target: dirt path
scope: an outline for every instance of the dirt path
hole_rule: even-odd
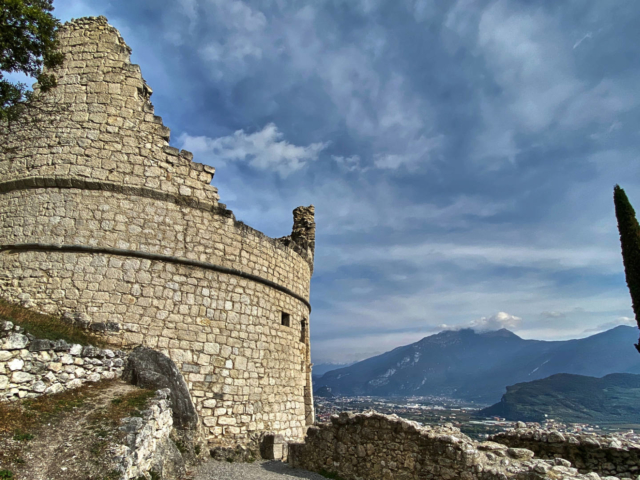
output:
[[[288,464],[277,461],[262,461],[251,463],[234,463],[214,461],[212,460],[198,467],[192,480],[276,480],[297,479],[320,480],[326,480],[326,478],[316,473],[291,468]]]
[[[12,471],[14,480],[108,480],[118,478],[111,465],[107,451],[109,444],[118,434],[117,428],[103,421],[96,421],[96,416],[108,409],[112,401],[138,389],[123,382],[110,382],[107,386],[98,384],[88,388],[81,400],[76,400],[77,406],[70,406],[52,417],[44,424],[30,430],[28,434],[18,435],[5,435],[0,438],[0,449],[14,450],[13,458],[0,467]]]

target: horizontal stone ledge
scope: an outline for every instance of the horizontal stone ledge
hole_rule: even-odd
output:
[[[143,186],[134,186],[105,181],[89,180],[75,177],[63,176],[31,176],[8,181],[0,182],[0,193],[6,193],[17,190],[48,188],[91,190],[105,191],[153,199],[191,207],[196,209],[213,212],[215,214],[234,219],[233,212],[225,208],[220,204],[205,201],[194,196],[187,196],[177,193],[166,192]]]
[[[80,253],[103,254],[113,255],[145,259],[201,268],[244,278],[264,285],[284,293],[300,301],[311,311],[311,305],[308,300],[288,288],[262,277],[224,266],[201,261],[161,254],[108,247],[96,247],[81,245],[66,245],[35,243],[25,243],[21,244],[10,244],[0,245],[0,251],[51,251],[67,253]]]

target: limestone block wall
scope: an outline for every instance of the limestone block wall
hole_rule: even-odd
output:
[[[217,190],[209,184],[216,169],[191,162],[192,155],[169,146],[170,131],[155,114],[150,99],[152,91],[143,79],[139,66],[130,62],[131,51],[115,28],[109,25],[104,17],[91,17],[68,22],[59,34],[60,46],[66,57],[64,65],[55,72],[59,87],[40,99],[26,120],[3,129],[9,134],[4,140],[3,151],[5,157],[0,165],[0,177],[5,189],[15,186],[58,186],[64,188],[86,184],[95,189],[135,189],[142,195],[171,197],[179,195],[182,202],[198,205],[216,206],[218,198]],[[35,117],[41,120],[36,125],[32,121]]]
[[[166,457],[181,456],[169,437],[173,426],[173,415],[169,400],[169,389],[157,390],[155,397],[151,399],[140,417],[130,417],[123,419],[120,429],[126,433],[125,444],[116,445],[111,448],[111,453],[114,457],[120,476],[120,480],[136,480],[142,478],[147,478],[149,472],[153,471],[160,476],[162,472],[162,464],[166,461]],[[182,470],[180,477],[185,473],[181,457],[172,467],[176,470]],[[170,478],[166,475],[161,478]]]
[[[105,341],[125,350],[141,344],[161,351],[170,357],[183,373],[203,425],[212,443],[240,444],[263,432],[280,434],[289,440],[302,439],[307,424],[314,423],[309,345],[309,293],[315,243],[314,207],[296,208],[292,235],[274,240],[236,220],[210,184],[215,169],[191,161],[192,154],[168,146],[170,131],[153,112],[150,87],[146,84],[137,65],[130,64],[130,51],[117,31],[101,16],[66,23],[59,36],[66,63],[55,72],[60,86],[40,97],[20,123],[0,127],[0,297],[47,313],[59,315],[104,336]]]
[[[558,432],[558,431],[540,428],[538,424],[530,424],[492,436],[491,440],[511,447],[526,448],[533,451],[537,457],[547,459],[562,458],[571,462],[582,473],[595,472],[604,476],[614,476],[637,479],[640,474],[640,445],[612,436],[604,436],[589,434],[578,435]]]
[[[568,479],[598,480],[600,476],[594,473],[582,475],[564,459],[548,460],[534,459],[531,450],[507,447],[493,442],[475,442],[452,426],[421,427],[416,423],[402,419],[394,415],[390,416],[371,412],[364,414],[342,413],[331,418],[331,423],[309,428],[304,444],[289,444],[289,464],[321,473],[336,475],[346,480],[423,480],[427,479],[450,480],[498,480],[515,479],[519,480]]]
[[[88,382],[95,382],[105,379],[119,378],[122,374],[125,354],[121,351],[115,351],[77,344],[71,345],[62,340],[54,341],[39,339],[25,334],[22,328],[8,321],[1,321],[0,326],[0,401],[8,401],[23,398],[32,398],[45,394],[52,394],[79,387]]]

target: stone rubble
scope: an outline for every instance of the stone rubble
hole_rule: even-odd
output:
[[[594,472],[604,476],[616,476],[624,478],[640,479],[640,444],[620,438],[615,435],[598,435],[591,433],[575,434],[542,428],[539,424],[518,422],[516,427],[492,436],[489,440],[511,447],[528,449],[534,452],[536,457],[544,459],[562,458],[567,460],[582,473]]]
[[[91,346],[71,345],[62,340],[54,341],[36,338],[24,332],[23,328],[8,321],[0,321],[0,402],[24,398],[31,398],[46,394],[52,394],[79,387],[87,382],[96,382],[100,380],[119,378],[122,372],[126,355],[123,351],[96,348]]]
[[[332,416],[330,424],[310,427],[304,443],[289,444],[289,462],[292,466],[318,472],[335,474],[346,480],[502,480],[510,479],[519,480],[598,480],[602,478],[596,473],[580,474],[566,459],[534,459],[534,451],[522,448],[513,448],[494,442],[475,442],[450,424],[442,426],[425,427],[393,415],[384,415],[373,411],[362,414],[343,413]],[[603,477],[612,480],[618,477]]]

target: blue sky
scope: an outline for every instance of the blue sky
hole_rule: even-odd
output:
[[[612,187],[618,182],[640,209],[640,94],[640,4],[635,0],[602,1],[338,0],[291,1],[287,0],[55,0],[56,15],[63,20],[88,15],[105,15],[122,33],[154,94],[151,101],[172,131],[171,145],[193,151],[196,160],[218,168],[213,183],[237,218],[274,237],[289,233],[294,206],[315,204],[318,229],[315,273],[312,282],[312,350],[315,363],[353,361],[414,341],[445,328],[509,328],[525,338],[560,339],[585,336],[618,324],[634,324],[624,277],[612,201]]]

